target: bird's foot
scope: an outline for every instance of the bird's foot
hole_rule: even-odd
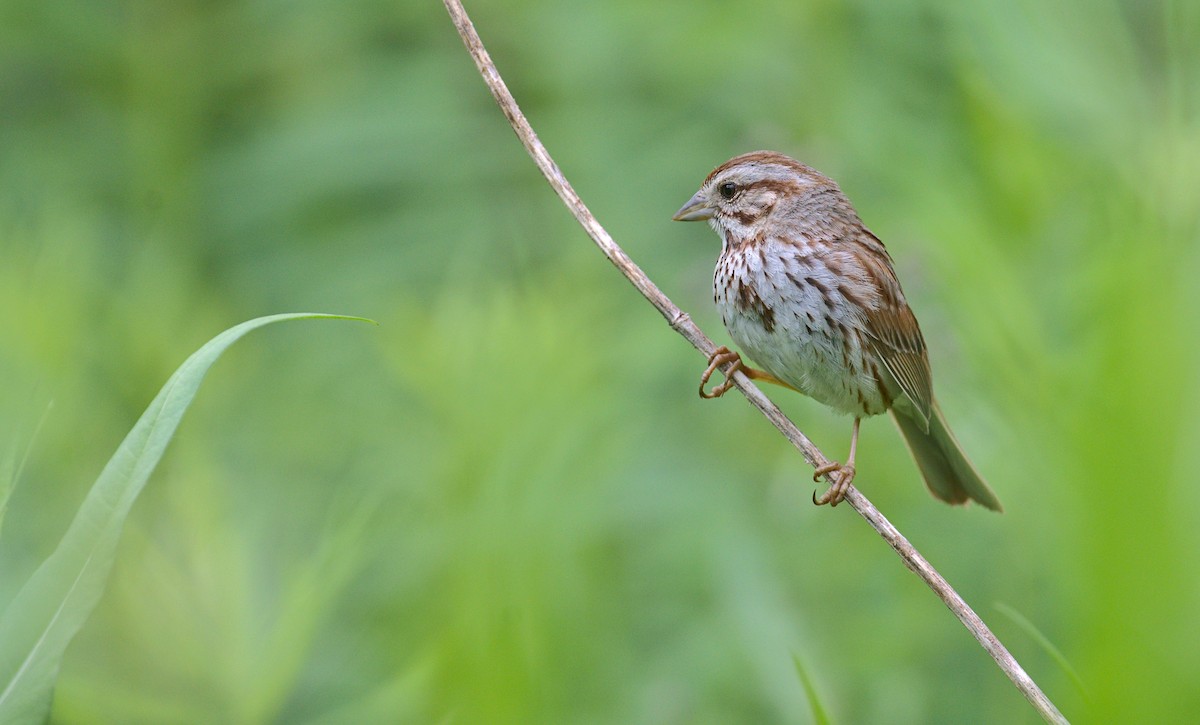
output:
[[[829,474],[832,481],[828,490],[818,498],[814,490],[813,496],[813,503],[818,506],[827,504],[834,507],[843,500],[848,493],[856,473],[854,465],[831,462],[816,468],[813,475],[814,482],[818,482],[822,476]]]
[[[711,399],[721,397],[733,386],[733,374],[739,370],[746,370],[738,353],[730,351],[726,346],[720,346],[708,358],[708,365],[701,377],[699,388],[700,398]],[[711,392],[706,392],[705,387],[713,373],[726,363],[732,363],[729,369],[725,373],[725,382],[713,388]]]

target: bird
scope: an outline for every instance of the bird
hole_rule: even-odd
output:
[[[997,512],[1004,510],[998,498],[962,450],[933,395],[932,378],[925,342],[883,242],[866,228],[849,199],[832,179],[788,156],[774,151],[757,151],[733,157],[712,171],[694,195],[672,216],[675,221],[707,221],[723,241],[713,278],[714,301],[731,338],[760,369],[746,365],[739,354],[722,345],[711,354],[699,384],[702,398],[718,398],[731,388],[733,371],[740,370],[750,378],[788,387],[853,418],[849,454],[845,463],[832,462],[815,469],[814,480],[828,473],[832,486],[816,503],[836,505],[845,498],[853,481],[861,418],[890,413],[933,496],[952,505],[972,501]],[[705,392],[710,376],[728,362],[725,382]]]

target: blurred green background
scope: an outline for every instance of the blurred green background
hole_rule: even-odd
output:
[[[541,180],[489,96],[437,1],[3,0],[0,16],[0,443],[26,457],[0,540],[0,604],[53,549],[92,480],[158,388],[190,352],[223,328],[264,313],[307,310],[369,315],[380,327],[302,323],[258,334],[220,360],[129,521],[109,591],[63,664],[53,722],[454,722],[805,723],[812,717],[792,654],[811,672],[822,703],[836,722],[1037,722],[1037,717],[954,619],[849,508],[814,509],[807,466],[738,396],[704,403],[694,393],[703,362],[604,261]],[[771,147],[805,160],[841,182],[870,227],[888,244],[929,343],[939,398],[959,437],[1009,509],[1003,516],[935,503],[886,418],[864,424],[858,484],[963,593],[1069,718],[1103,722],[1195,722],[1200,708],[1200,69],[1200,2],[563,2],[514,0],[467,5],[485,41],[539,134],[601,221],[651,277],[713,337],[725,342],[709,288],[719,240],[707,228],[668,221],[712,167],[738,152]],[[829,455],[845,456],[850,424],[800,396],[769,391]],[[1006,605],[1032,621],[1079,671],[1081,689],[1035,638],[1000,611]]]

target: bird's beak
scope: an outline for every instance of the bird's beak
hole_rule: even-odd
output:
[[[672,219],[676,221],[697,221],[711,219],[714,213],[714,209],[710,206],[703,189],[699,191],[673,215]]]

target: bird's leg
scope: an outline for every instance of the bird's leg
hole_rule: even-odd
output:
[[[856,416],[853,423],[850,451],[847,462],[843,464],[835,462],[828,463],[817,468],[813,475],[814,482],[819,481],[820,477],[826,474],[832,474],[833,481],[827,491],[818,499],[814,491],[813,499],[814,505],[823,505],[828,504],[834,507],[844,499],[855,476],[856,471],[854,466],[861,419]]]
[[[720,346],[708,358],[709,363],[701,378],[699,389],[699,393],[702,398],[709,399],[720,397],[733,386],[732,376],[736,371],[740,371],[750,379],[760,380],[796,390],[791,386],[767,372],[744,365],[739,354],[731,351],[725,346]],[[726,380],[722,384],[717,386],[709,394],[704,388],[712,375],[720,366],[731,362],[731,366],[725,374]]]

